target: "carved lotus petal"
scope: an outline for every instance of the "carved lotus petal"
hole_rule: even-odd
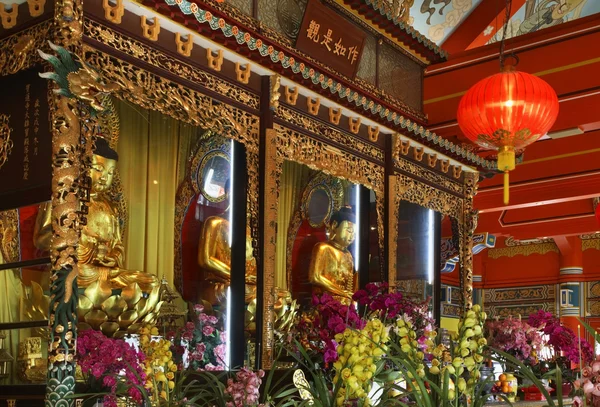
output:
[[[88,286],[84,291],[84,295],[94,304],[94,308],[100,308],[102,303],[112,295],[112,291],[111,287],[107,284],[103,284],[102,285],[100,281],[96,281]]]
[[[101,310],[95,309],[85,315],[85,322],[89,324],[94,330],[99,330],[101,325],[108,320],[108,315]]]
[[[120,296],[124,299],[127,304],[129,309],[133,309],[134,307],[139,301],[142,297],[142,292],[138,284],[137,283],[123,288]]]
[[[77,308],[78,316],[79,320],[85,320],[85,315],[93,309],[93,304],[91,300],[83,295],[78,296],[78,310]]]
[[[141,323],[135,323],[133,324],[127,328],[127,333],[132,334],[137,334],[142,325]]]
[[[102,309],[108,316],[112,320],[118,319],[121,314],[127,310],[127,303],[122,299],[120,295],[115,295],[105,300],[102,304]]]
[[[128,310],[121,314],[118,319],[121,329],[126,329],[128,328],[138,319],[139,315],[137,311],[133,310]]]
[[[119,329],[119,324],[115,322],[109,321],[103,323],[100,327],[100,329],[104,335],[108,337],[112,337]]]

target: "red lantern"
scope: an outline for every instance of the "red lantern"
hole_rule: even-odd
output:
[[[552,87],[545,81],[535,76],[522,72],[516,72],[512,66],[506,66],[503,71],[482,80],[474,85],[461,99],[457,114],[458,123],[465,136],[481,147],[498,150],[498,169],[504,172],[504,203],[508,205],[508,173],[515,168],[515,151],[523,148],[536,141],[550,130],[558,115],[558,98]]]

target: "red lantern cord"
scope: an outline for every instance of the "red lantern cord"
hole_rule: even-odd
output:
[[[480,81],[470,88],[460,101],[457,114],[457,121],[465,136],[482,148],[498,150],[498,170],[504,171],[504,203],[508,205],[509,199],[508,191],[509,179],[509,172],[515,168],[515,151],[530,145],[548,132],[557,118],[559,109],[557,95],[551,86],[542,79],[527,73],[515,71],[514,67],[505,63],[504,44],[510,13],[510,0],[509,0],[500,50],[500,58],[501,72]],[[518,62],[518,58],[513,55],[514,59]]]

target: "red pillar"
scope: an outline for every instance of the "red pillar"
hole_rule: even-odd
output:
[[[579,323],[578,318],[585,316],[584,292],[583,287],[583,273],[584,275],[581,242],[578,236],[573,236],[563,237],[556,237],[555,240],[560,252],[560,268],[558,302],[561,322],[566,326],[570,327],[576,333]]]

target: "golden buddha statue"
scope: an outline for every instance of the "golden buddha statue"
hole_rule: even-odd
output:
[[[231,277],[231,250],[229,236],[230,232],[229,213],[229,206],[221,215],[208,217],[204,222],[198,249],[198,263],[204,272],[204,281],[200,296],[200,300],[206,301],[213,305],[226,302],[226,293]],[[245,302],[250,304],[256,297],[256,260],[253,255],[252,241],[249,228],[247,228],[246,235]],[[229,201],[230,183],[228,179],[224,185],[225,200]]]
[[[124,248],[122,243],[119,219],[115,204],[108,195],[117,165],[118,156],[105,139],[100,137],[96,140],[90,175],[92,184],[86,225],[82,227],[77,253],[79,270],[77,281],[78,287],[85,290],[79,297],[79,307],[80,321],[84,321],[94,328],[110,334],[127,327],[143,317],[150,317],[158,300],[160,285],[156,275],[124,269]],[[45,251],[49,250],[52,236],[51,209],[48,203],[40,206],[34,230],[34,243],[37,248]]]
[[[355,241],[355,217],[350,208],[344,207],[332,215],[330,220],[328,241],[317,243],[313,249],[308,275],[309,283],[312,287],[312,293],[318,295],[327,292],[344,303],[350,303],[353,294],[357,288],[358,281],[354,272],[354,266],[352,254],[347,249]]]

